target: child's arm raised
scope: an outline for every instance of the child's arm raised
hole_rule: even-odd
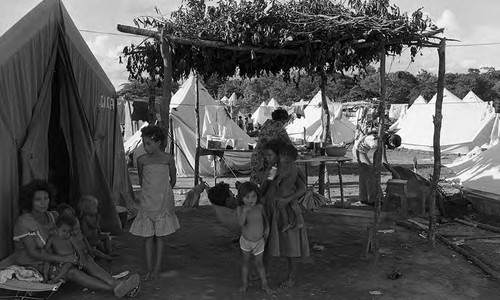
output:
[[[244,226],[246,222],[246,218],[247,214],[250,209],[249,207],[245,206],[238,206],[236,211],[237,213],[237,217],[239,226],[243,227]]]

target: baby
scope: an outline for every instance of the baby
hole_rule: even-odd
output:
[[[98,250],[110,254],[111,252],[111,243],[108,235],[102,234],[100,227],[101,216],[98,212],[98,199],[92,196],[88,195],[80,198],[78,206],[80,213],[80,220],[81,230],[83,234],[91,245],[95,247]]]
[[[44,247],[46,251],[62,256],[78,254],[79,260],[79,266],[83,265],[82,257],[83,259],[83,253],[77,250],[71,238],[71,234],[76,223],[76,218],[65,215],[60,215],[56,222],[56,233],[51,235],[48,239]],[[50,265],[50,263],[46,262],[43,268],[43,275],[46,282],[52,284],[56,283],[64,279],[68,272],[73,267],[73,263],[60,263],[57,265]]]
[[[277,189],[276,198],[286,198],[292,195],[296,192],[296,182],[299,177],[299,171],[295,163],[298,155],[297,149],[291,144],[286,143],[279,150],[280,159],[277,170]],[[292,199],[287,206],[280,207],[281,224],[282,224],[281,230],[284,232],[292,228],[302,228],[304,225],[304,221],[298,199]]]

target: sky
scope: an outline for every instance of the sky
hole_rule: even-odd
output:
[[[397,5],[402,11],[410,13],[420,8],[440,27],[445,28],[444,37],[458,40],[461,42],[448,42],[446,50],[446,72],[465,73],[470,68],[493,67],[500,70],[500,23],[500,19],[497,15],[500,10],[500,1],[491,0],[460,1],[456,0],[391,0],[391,3]],[[132,42],[140,42],[140,38],[118,32],[116,28],[116,24],[133,25],[133,18],[140,16],[156,16],[155,6],[159,8],[163,15],[167,16],[181,5],[181,0],[62,0],[73,21],[117,90],[127,81],[127,74],[124,64],[119,64],[118,56],[120,51]],[[424,49],[411,64],[409,58],[409,51],[405,51],[400,57],[387,57],[387,71],[392,72],[402,70],[416,74],[423,69],[436,74],[438,67],[438,58],[436,49]],[[0,0],[0,6],[3,10],[0,14],[0,36],[4,33],[42,0]],[[476,44],[497,43],[493,45],[478,45]],[[208,0],[208,4],[216,2]]]

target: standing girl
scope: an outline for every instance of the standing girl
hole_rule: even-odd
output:
[[[260,201],[260,191],[258,186],[252,182],[245,182],[240,185],[237,198],[238,202],[237,213],[238,222],[241,227],[240,247],[242,251],[243,260],[242,267],[242,277],[243,285],[239,291],[243,293],[247,291],[248,285],[249,265],[252,254],[255,258],[255,262],[261,281],[261,288],[268,294],[272,294],[276,293],[268,286],[265,268],[263,262],[265,242],[269,234],[269,224],[263,207]]]
[[[157,279],[161,268],[165,236],[170,235],[180,228],[179,223],[174,211],[174,198],[172,189],[175,185],[176,181],[176,173],[175,162],[173,156],[163,151],[161,147],[161,142],[165,139],[165,135],[163,131],[160,127],[153,125],[149,125],[141,130],[143,144],[146,154],[139,156],[137,162],[138,168],[139,182],[141,186],[141,193],[137,216],[131,226],[130,232],[135,235],[145,237],[146,274],[143,280]],[[154,259],[154,254],[156,248],[156,259]]]

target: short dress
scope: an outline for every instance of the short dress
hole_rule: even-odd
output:
[[[166,236],[171,234],[180,228],[179,221],[175,214],[175,208],[174,197],[170,181],[170,170],[168,164],[156,164],[147,164],[143,166],[142,186],[141,190],[139,207],[137,215],[131,226],[130,231],[133,235],[144,237],[161,236]]]

